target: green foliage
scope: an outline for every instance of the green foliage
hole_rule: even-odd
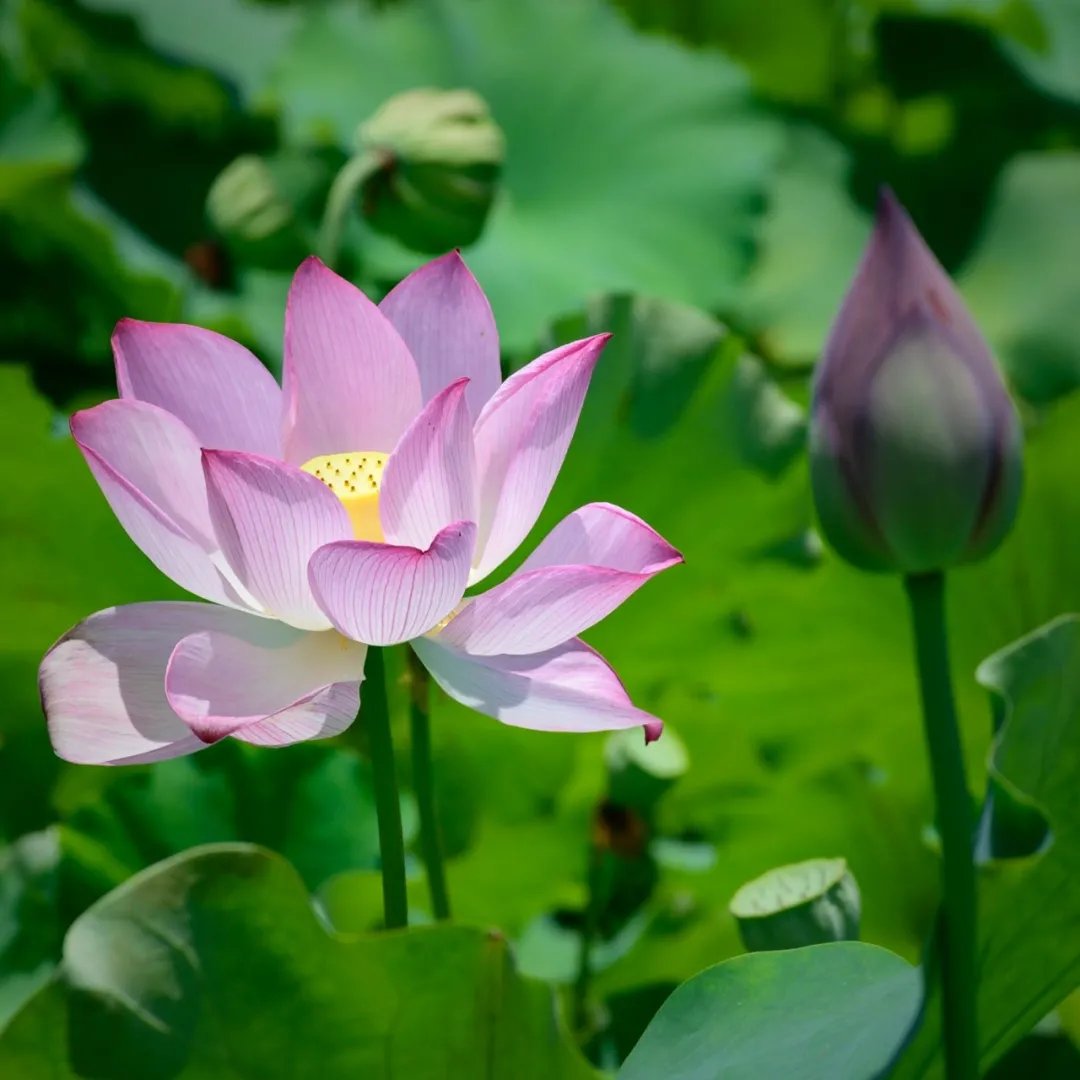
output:
[[[65,938],[62,977],[39,993],[0,1045],[0,1073],[27,1078],[91,1075],[108,1078],[183,1076],[208,1080],[240,1075],[283,1078],[314,1074],[329,1078],[421,1076],[582,1080],[595,1075],[560,1031],[548,988],[517,977],[501,935],[462,927],[439,927],[347,938],[333,936],[317,922],[297,874],[281,859],[250,845],[215,845],[160,863],[90,908],[73,925]],[[54,1060],[27,1051],[46,1026]],[[70,1063],[57,1054],[65,1030]]]
[[[643,852],[625,862],[594,946],[581,1043],[611,1073],[649,1029],[620,1076],[869,1075],[894,1053],[914,1009],[919,961],[937,902],[937,863],[906,616],[897,583],[856,574],[823,549],[813,526],[803,447],[807,379],[865,239],[877,184],[892,183],[958,282],[1025,406],[1027,483],[1017,530],[993,559],[951,578],[950,627],[968,770],[976,796],[990,777],[998,830],[1020,823],[1018,855],[982,867],[984,1052],[996,1079],[1071,1066],[1021,1037],[1080,981],[1074,679],[1076,621],[1047,622],[1079,607],[1080,303],[1080,102],[1076,4],[1045,0],[791,0],[787,4],[581,0],[326,1],[17,0],[0,10],[0,254],[9,270],[0,309],[0,558],[5,616],[0,625],[0,1025],[0,1076],[94,1076],[359,1075],[374,1050],[402,1076],[592,1076],[556,1028],[549,990],[515,976],[507,954],[562,987],[577,980],[591,846],[605,799],[644,811]],[[620,787],[603,736],[571,738],[508,729],[435,696],[435,777],[457,927],[430,927],[419,859],[410,851],[410,931],[383,936],[364,733],[279,753],[223,744],[190,759],[124,770],[70,768],[52,756],[37,702],[35,667],[52,641],[80,618],[113,604],[180,596],[123,535],[56,414],[113,393],[109,335],[117,317],[193,321],[231,333],[277,368],[293,247],[317,236],[328,181],[354,149],[356,129],[396,92],[425,87],[478,91],[505,135],[507,156],[490,218],[465,257],[493,299],[507,370],[564,339],[613,330],[557,487],[523,554],[560,518],[586,500],[613,501],[646,518],[687,557],[587,636],[615,665],[636,702],[668,720],[686,748],[674,770]],[[845,859],[861,886],[863,941],[746,958],[727,906],[737,887],[773,867],[822,856]],[[273,191],[239,207],[291,218],[286,255],[238,242],[206,202],[216,177],[252,155],[270,165]],[[359,205],[344,231],[343,268],[376,296],[422,258],[373,230]],[[937,997],[932,995],[897,1077],[939,1077]],[[405,772],[405,696],[390,678],[393,719]],[[838,1019],[861,1038],[827,1036]],[[234,845],[184,857],[196,844]]]
[[[832,1077],[869,1080],[887,1065],[890,1053],[920,1008],[920,982],[916,968],[886,950],[856,942],[837,942],[781,952],[753,953],[707,969],[679,987],[665,1003],[618,1074],[618,1080],[711,1080],[715,1077],[749,1080],[772,1075],[808,1080]]]

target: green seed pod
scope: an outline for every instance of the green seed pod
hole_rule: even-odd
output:
[[[774,869],[741,887],[730,902],[729,909],[736,920],[743,943],[750,952],[792,948],[833,941],[858,940],[861,905],[858,887],[843,858],[811,860]]]
[[[953,285],[894,196],[882,194],[873,236],[831,331],[815,380],[811,410],[810,459],[813,492],[824,535],[844,558],[863,569],[915,573],[940,570],[986,556],[1003,540],[1016,515],[1022,477],[1022,435],[1018,417],[988,348]]]
[[[382,105],[358,130],[359,148],[381,163],[361,184],[362,211],[371,225],[419,251],[432,253],[469,245],[480,236],[495,194],[505,154],[504,137],[482,98],[468,90],[447,91],[425,88],[400,93]]]

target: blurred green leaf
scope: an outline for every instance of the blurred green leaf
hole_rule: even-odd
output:
[[[430,0],[370,14],[350,3],[330,3],[309,18],[281,64],[273,84],[290,137],[305,140],[328,130],[349,146],[357,125],[391,94],[416,86],[467,87],[481,93],[507,138],[501,196],[480,240],[467,256],[492,301],[504,346],[514,353],[531,344],[547,320],[598,292],[634,291],[708,308],[729,298],[747,266],[758,197],[777,147],[777,127],[753,108],[740,71],[720,56],[702,56],[634,32],[598,0],[569,4],[530,0],[508,7],[497,0],[476,0],[467,4]],[[419,259],[369,235],[359,251],[366,273],[394,279]],[[527,40],[528,50],[511,47]]]
[[[26,835],[0,851],[0,1029],[34,992],[49,980],[59,959],[60,931],[57,915],[57,871],[60,855],[57,830],[50,830]]]
[[[855,942],[838,942],[785,951],[748,954],[709,968],[676,989],[657,1014],[618,1073],[618,1080],[711,1080],[753,1080],[781,1076],[797,1080],[820,1080],[824,1077],[870,1080],[880,1073],[918,1009],[921,995],[918,970],[887,950]]]
[[[34,1021],[44,1013],[56,1018],[57,983],[33,1002],[0,1042],[0,1072],[27,1078],[86,1075],[123,1080],[183,1075],[198,1080],[244,1075],[272,1079],[316,1074],[327,1078],[440,1076],[552,1080],[595,1076],[560,1031],[549,989],[516,976],[501,937],[478,930],[446,926],[344,938],[329,935],[317,922],[299,878],[283,859],[249,845],[217,845],[159,864],[98,903],[74,924],[65,939],[63,967],[68,997],[67,1037],[72,1063],[63,1073],[48,1064],[54,1046],[65,1043],[62,1032]],[[40,1065],[28,1051],[38,1037]]]
[[[311,889],[343,870],[378,867],[379,848],[369,765],[351,751],[317,744],[290,747],[287,753],[266,752],[228,741],[196,756],[167,761],[147,769],[112,770],[65,800],[64,851],[64,909],[71,919],[99,897],[140,870],[175,853],[200,844],[241,840],[255,842],[286,855]]]

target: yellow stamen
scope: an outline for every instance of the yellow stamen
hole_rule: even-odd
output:
[[[379,516],[379,496],[382,474],[389,455],[368,451],[349,451],[351,452],[317,456],[300,467],[321,480],[341,502],[349,515],[357,540],[384,541]]]

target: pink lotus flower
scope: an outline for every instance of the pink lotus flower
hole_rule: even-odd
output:
[[[486,577],[518,547],[537,519],[568,449],[591,374],[607,336],[578,341],[546,353],[500,384],[498,338],[488,302],[462,260],[454,253],[422,266],[377,306],[314,258],[305,261],[294,278],[286,309],[283,387],[242,345],[197,327],[122,321],[113,337],[120,397],[73,416],[71,430],[103,492],[128,534],[158,568],[187,590],[211,602],[144,603],[100,611],[71,630],[45,655],[40,672],[41,694],[55,751],[72,762],[117,764],[158,760],[192,752],[227,736],[271,746],[339,734],[355,717],[367,646],[409,642],[438,684],[453,698],[507,724],[542,730],[589,731],[643,725],[651,738],[659,734],[659,720],[634,707],[609,664],[575,636],[607,615],[651,576],[681,560],[679,553],[632,513],[604,503],[585,505],[558,524],[512,577],[478,596],[463,599],[466,588]]]

